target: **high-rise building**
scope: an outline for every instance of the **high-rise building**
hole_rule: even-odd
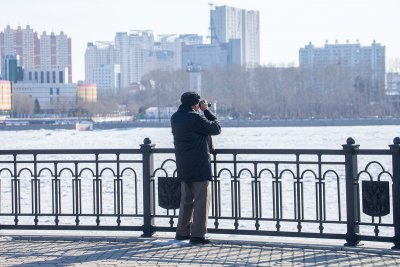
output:
[[[20,26],[16,29],[12,29],[9,25],[4,29],[4,32],[0,32],[0,58],[7,55],[11,55],[18,56],[20,61],[21,66],[28,67],[35,67],[38,63],[38,56],[37,52],[38,42],[39,41],[36,33],[32,30],[28,24],[24,30]]]
[[[146,61],[149,61],[150,57],[153,57],[154,47],[154,37],[152,31],[131,31],[129,37],[129,43],[130,77],[130,84],[135,83],[139,83],[143,75],[148,72],[154,69],[156,67],[153,65],[146,65]]]
[[[121,73],[120,80],[121,88],[125,88],[129,86],[130,84],[130,74],[129,76],[130,70],[130,59],[129,55],[130,53],[129,42],[129,38],[127,32],[117,32],[115,38],[116,61],[116,63],[120,65],[120,69]]]
[[[87,46],[85,53],[85,82],[89,84],[96,84],[99,92],[100,93],[116,92],[120,87],[120,64],[115,64],[116,60],[116,51],[113,42],[94,42],[96,43],[89,42]]]
[[[62,30],[59,35],[55,35],[53,32],[49,35],[45,32],[42,33],[40,37],[40,67],[48,68],[49,67],[59,67],[68,68],[68,82],[72,84],[72,68],[71,45],[71,39],[66,36]]]
[[[68,68],[68,82],[72,84],[72,66],[71,43],[71,38],[67,37],[62,31],[59,35],[52,33],[48,36],[45,31],[38,39],[38,34],[28,25],[24,30],[20,27],[13,29],[8,25],[3,32],[0,32],[0,59],[4,56],[11,55],[19,57],[19,67],[26,68],[47,68],[51,67],[58,68]]]
[[[149,70],[146,66],[145,62],[149,60],[149,57],[153,56],[154,46],[154,37],[152,32],[147,30],[135,30],[128,33],[124,32],[120,32],[115,35],[116,64],[120,64],[121,78],[121,87],[127,87],[135,83],[139,83],[143,75]]]
[[[242,65],[251,68],[258,66],[260,63],[260,34],[259,11],[247,10],[225,6],[217,6],[212,10],[210,12],[210,35],[212,44],[217,44],[228,43],[232,39],[239,39],[241,48],[241,59]]]
[[[150,71],[158,68],[157,61],[157,56],[153,33],[148,30],[132,30],[129,34],[126,32],[117,32],[113,42],[102,42],[88,43],[85,55],[85,82],[99,85],[101,81],[94,79],[99,76],[94,73],[98,74],[107,70],[116,71],[110,77],[116,77],[110,83],[117,85],[121,88],[126,88],[140,82],[144,74]],[[162,64],[165,65],[166,57],[161,56]],[[101,87],[98,87],[99,92],[103,91]],[[169,45],[167,42],[162,45]],[[115,91],[116,88],[110,88]],[[106,66],[110,67],[104,68]]]

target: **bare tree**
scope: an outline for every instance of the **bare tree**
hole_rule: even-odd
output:
[[[53,111],[55,114],[62,115],[67,115],[69,111],[73,109],[73,103],[70,98],[68,98],[64,96],[58,96],[53,103],[52,108],[53,106]]]
[[[12,97],[13,111],[18,115],[32,115],[34,112],[35,105],[34,103],[34,99],[30,96],[23,94],[14,93]]]

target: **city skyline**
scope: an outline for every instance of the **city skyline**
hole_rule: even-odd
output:
[[[2,10],[7,10],[0,18],[0,26],[3,30],[8,24],[13,28],[20,26],[24,29],[28,24],[40,35],[42,31],[58,33],[63,30],[72,40],[72,49],[73,81],[84,80],[84,53],[88,42],[101,41],[113,41],[116,32],[127,32],[134,29],[152,30],[155,35],[171,33],[178,34],[194,33],[204,36],[205,41],[211,41],[207,39],[210,15],[208,1],[202,0],[138,1],[118,0],[113,2],[106,0],[95,0],[80,1],[76,0],[64,1],[39,0],[37,1],[15,0],[2,3]],[[274,1],[239,0],[221,1],[213,1],[215,7],[225,5],[250,10],[256,10],[260,12],[261,64],[292,64],[297,65],[299,49],[311,42],[316,46],[323,46],[326,40],[332,45],[336,40],[340,43],[354,43],[358,40],[363,45],[370,45],[374,40],[386,47],[386,62],[400,58],[400,38],[396,33],[397,12],[400,8],[400,2],[396,0],[384,0],[380,1],[370,0],[338,0],[334,1],[322,0],[307,0],[299,2],[290,0]]]

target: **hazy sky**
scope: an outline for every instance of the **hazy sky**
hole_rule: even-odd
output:
[[[172,33],[176,34],[193,33],[207,36],[209,24],[209,2],[213,2],[216,6],[226,5],[240,8],[260,11],[261,57],[261,64],[298,64],[298,49],[311,42],[317,46],[323,46],[326,40],[330,43],[339,42],[343,43],[347,40],[354,43],[358,39],[362,46],[370,45],[374,40],[386,46],[386,57],[388,62],[400,57],[400,36],[399,32],[400,18],[400,0],[224,0],[149,0],[145,1],[139,0],[0,0],[0,30],[4,29],[9,24],[13,29],[20,25],[24,28],[28,24],[39,33],[43,31],[59,33],[62,29],[72,40],[73,81],[84,79],[84,54],[87,42],[98,41],[113,41],[116,32],[127,32],[132,29],[152,30],[155,35]]]

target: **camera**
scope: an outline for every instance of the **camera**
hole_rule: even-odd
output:
[[[202,100],[198,103],[201,104],[205,102],[205,100]],[[207,103],[207,106],[210,107],[211,107],[212,104],[211,103]]]

